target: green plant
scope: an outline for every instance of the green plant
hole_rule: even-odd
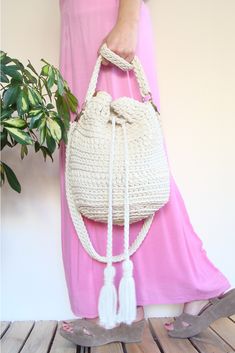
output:
[[[24,66],[19,60],[9,57],[6,52],[0,50],[0,57],[1,65],[0,76],[1,94],[0,99],[1,117],[1,150],[7,147],[13,148],[20,143],[20,156],[22,160],[28,153],[28,146],[33,147],[35,152],[41,151],[45,162],[48,155],[53,162],[53,154],[56,148],[59,147],[62,140],[67,144],[67,132],[69,128],[70,112],[78,114],[77,110],[78,106],[77,98],[73,95],[67,83],[63,78],[59,70],[42,58],[41,60],[44,64],[39,74],[28,59],[28,66]],[[7,180],[12,189],[20,193],[21,191],[21,186],[14,172],[5,162],[0,161],[0,187]]]

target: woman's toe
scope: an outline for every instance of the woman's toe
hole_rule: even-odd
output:
[[[164,325],[166,329],[170,331],[173,330],[174,330],[174,323],[172,322],[168,323],[165,323]],[[182,322],[183,326],[186,327],[190,325],[186,322],[184,321],[183,321]]]
[[[73,328],[72,325],[65,323],[63,323],[62,326],[63,330],[67,331],[68,332],[73,332]]]
[[[174,328],[172,321],[171,323],[166,323],[164,324],[166,329],[169,330],[173,330]]]

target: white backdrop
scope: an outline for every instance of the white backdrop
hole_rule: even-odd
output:
[[[234,212],[235,206],[235,159],[234,154],[235,118],[234,89],[235,75],[235,47],[234,42],[235,24],[234,20],[235,6],[234,0],[227,0],[226,4],[217,0],[182,1],[152,0],[149,4],[151,11],[155,36],[156,61],[161,100],[161,112],[172,172],[184,199],[194,228],[203,242],[209,258],[229,279],[235,286],[235,267],[233,267],[235,222]],[[49,160],[45,163],[42,156],[32,152],[21,162],[19,151],[9,151],[2,153],[2,157],[16,172],[22,186],[21,194],[14,193],[6,184],[3,188],[1,197],[2,203],[2,238],[1,248],[2,264],[1,268],[2,284],[1,292],[2,296],[1,320],[48,319],[65,319],[74,317],[70,307],[63,269],[60,234],[60,201],[58,159],[58,152],[53,163]],[[26,64],[28,57],[37,68],[41,67],[40,59],[44,58],[58,67],[59,59],[59,0],[24,1],[2,0],[2,49]],[[172,305],[157,305],[145,307],[146,316],[176,315],[181,311],[182,303]]]

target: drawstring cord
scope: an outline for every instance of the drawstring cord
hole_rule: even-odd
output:
[[[118,323],[123,322],[130,325],[136,318],[136,296],[135,283],[133,275],[133,265],[129,255],[129,193],[128,186],[129,182],[128,178],[129,174],[128,144],[126,124],[125,119],[121,124],[123,132],[124,142],[125,174],[125,185],[124,208],[124,251],[125,257],[122,264],[122,277],[120,281],[118,292],[119,306],[117,314],[117,293],[114,281],[116,270],[112,263],[112,241],[113,237],[112,230],[112,181],[115,147],[115,115],[112,115],[112,135],[109,166],[109,199],[108,222],[107,247],[106,253],[108,261],[104,271],[104,284],[100,291],[98,304],[99,318],[100,323],[106,328],[112,328]]]

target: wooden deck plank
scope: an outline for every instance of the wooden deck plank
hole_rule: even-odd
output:
[[[54,334],[56,330],[57,325],[57,321],[53,320],[44,321],[40,320],[41,321],[36,321],[34,326],[21,352],[19,353],[44,353],[48,352],[52,339],[53,341]]]
[[[207,353],[222,353],[222,352],[226,353],[230,353],[232,352],[231,347],[210,328],[208,328],[204,330],[204,331],[197,335],[190,338],[189,339],[192,343],[200,352]]]
[[[110,343],[105,345],[97,347],[91,347],[90,349],[90,353],[124,353],[121,343]]]
[[[3,336],[1,340],[1,349],[3,353],[18,353],[23,346],[27,338],[31,331],[34,324],[34,321],[14,321]]]
[[[232,321],[234,321],[235,322],[235,314],[229,317]]]
[[[125,344],[126,352],[129,353],[161,353],[161,352],[156,343],[151,333],[148,320],[146,320],[146,325],[144,330],[142,342],[138,343],[131,343]]]
[[[11,323],[6,321],[1,322],[1,330],[2,334],[1,343],[1,352],[4,353],[96,353],[223,353],[231,353],[235,351],[235,322],[233,320],[235,315],[232,317],[218,319],[205,330],[199,334],[188,339],[179,339],[169,337],[163,323],[174,318],[151,318],[147,319],[142,342],[136,343],[123,344],[118,342],[112,343],[102,346],[89,348],[85,347],[80,347],[67,340],[60,335],[59,330],[62,321],[58,322],[54,320],[44,321],[15,321]]]
[[[235,323],[228,318],[220,318],[212,323],[210,326],[217,334],[221,337],[235,350]]]
[[[59,330],[60,326],[62,325],[62,321],[59,321],[58,324],[54,339],[50,350],[50,353],[76,353],[77,351],[77,345],[60,335]]]
[[[1,321],[0,330],[0,338],[2,338],[2,337],[5,333],[6,331],[9,327],[11,323],[10,321]]]
[[[152,332],[154,339],[156,339],[158,343],[161,347],[163,352],[168,353],[198,353],[198,352],[191,343],[188,339],[174,338],[170,337],[167,332],[164,326],[164,323],[174,319],[171,317],[164,318],[149,318],[149,321],[152,328]]]

